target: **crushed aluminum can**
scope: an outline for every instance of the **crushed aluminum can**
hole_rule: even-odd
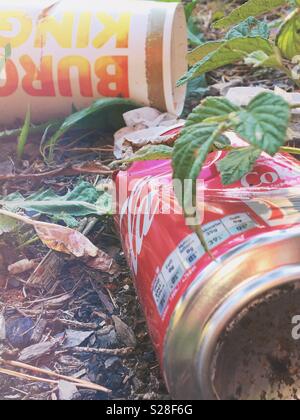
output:
[[[216,164],[227,152],[215,152],[210,155],[199,177],[202,190],[203,233],[213,258],[204,249],[198,237],[186,223],[178,208],[172,185],[172,170],[170,161],[135,162],[126,172],[119,172],[116,178],[119,207],[117,220],[125,252],[133,274],[136,288],[169,391],[174,399],[243,399],[300,399],[300,346],[299,340],[300,282],[300,217],[299,198],[300,164],[288,154],[279,154],[272,158],[263,154],[252,171],[230,187],[223,187]]]

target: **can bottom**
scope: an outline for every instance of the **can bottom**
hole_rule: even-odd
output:
[[[300,399],[300,226],[289,229],[262,234],[228,252],[201,272],[178,303],[173,315],[165,341],[163,366],[167,384],[172,397],[176,399],[202,399],[206,400],[221,399]]]
[[[222,400],[300,400],[300,328],[296,324],[300,325],[300,281],[274,290],[260,298],[243,310],[227,328],[220,338],[216,349],[212,371],[213,375],[212,380],[217,397]]]

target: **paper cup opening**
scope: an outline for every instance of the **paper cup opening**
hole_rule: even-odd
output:
[[[188,51],[188,47],[186,21],[183,5],[179,4],[168,13],[165,27],[164,46],[163,57],[164,55],[164,90],[167,110],[176,115],[180,116],[183,110],[186,94],[186,85],[177,88],[177,82],[187,70],[187,62],[186,58]]]

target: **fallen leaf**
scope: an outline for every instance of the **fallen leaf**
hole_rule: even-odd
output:
[[[72,255],[78,258],[96,257],[98,252],[98,248],[91,243],[84,235],[77,231],[70,228],[64,227],[59,225],[41,222],[34,222],[33,226],[42,242],[49,248],[56,251]]]
[[[106,253],[98,249],[97,255],[93,258],[90,258],[85,262],[87,266],[96,270],[98,270],[102,271],[111,275],[115,275],[118,271],[118,266],[110,256]]]
[[[23,223],[33,226],[41,241],[49,248],[55,251],[64,253],[84,260],[85,264],[92,268],[114,275],[117,271],[117,266],[113,259],[107,254],[99,249],[86,237],[81,233],[70,228],[50,223],[41,222],[32,220],[30,218],[11,212],[4,210],[0,210],[0,214],[17,220]]]

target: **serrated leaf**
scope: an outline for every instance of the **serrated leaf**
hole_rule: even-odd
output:
[[[116,162],[116,163],[123,164],[123,163],[127,164],[140,161],[157,160],[163,160],[172,158],[173,148],[162,144],[159,145],[148,145],[144,147],[139,150],[132,156],[126,159],[121,160]]]
[[[269,41],[260,37],[248,37],[246,38],[235,38],[227,41],[216,50],[210,53],[202,60],[196,64],[179,80],[178,85],[181,85],[194,78],[200,75],[237,62],[243,59],[253,52],[258,50],[262,51],[267,55],[272,56],[274,53],[274,48]]]
[[[225,98],[221,97],[208,97],[203,100],[201,104],[192,110],[186,122],[186,127],[203,122],[216,123],[228,118],[231,113],[239,111],[240,107],[237,106]]]
[[[175,143],[172,162],[173,170],[173,178],[180,181],[182,189],[178,190],[175,183],[175,191],[178,200],[187,214],[190,208],[194,206],[195,190],[196,187],[195,182],[204,163],[210,151],[212,151],[213,145],[218,137],[218,124],[207,124],[200,123],[187,126],[183,129],[180,137]],[[187,179],[191,181],[188,185],[186,183]]]
[[[274,10],[279,7],[287,4],[287,0],[249,0],[244,4],[236,8],[227,16],[214,23],[214,28],[219,29],[223,28],[227,28],[248,18],[252,16],[256,17]]]
[[[173,167],[173,178],[181,181],[183,187],[185,180],[196,180],[209,152],[213,149],[215,142],[224,143],[222,136],[222,130],[219,132],[221,122],[230,120],[231,114],[235,114],[242,109],[236,106],[225,98],[217,97],[208,97],[197,107],[192,112],[187,119],[185,126],[174,146],[172,163]],[[186,188],[182,197],[180,199],[178,191],[177,196],[181,204],[185,206],[190,206],[194,197],[195,189],[195,185],[191,185],[191,189]]]
[[[241,37],[260,37],[265,39],[269,39],[270,31],[268,25],[264,22],[258,20],[252,16],[234,27],[226,34],[225,39],[228,40]]]
[[[262,152],[261,150],[253,147],[247,147],[243,148],[230,151],[225,158],[224,158],[217,163],[217,168],[221,174],[222,180],[223,185],[229,185],[240,180],[243,176],[252,170],[255,163],[257,159],[258,159]]]
[[[220,46],[224,45],[224,41],[211,41],[204,43],[193,50],[187,55],[189,65],[193,65],[204,59],[207,55],[217,50]]]
[[[272,93],[262,93],[253,99],[246,108],[237,113],[237,118],[238,118],[235,130],[242,138],[246,140],[251,144],[272,155],[276,154],[278,150],[284,143],[286,139],[290,116],[290,108],[288,103],[281,97]]]
[[[0,204],[6,209],[13,212],[21,209],[29,211],[33,211],[55,217],[55,220],[63,220],[69,225],[73,227],[76,225],[75,217],[83,217],[91,215],[100,215],[107,214],[110,210],[97,205],[97,203],[101,196],[94,186],[87,182],[82,182],[64,196],[59,196],[51,190],[42,191],[25,198],[19,193],[11,195],[0,200]]]
[[[286,58],[291,60],[295,57],[300,55],[300,12],[298,8],[287,18],[285,22],[282,26],[277,36],[276,40],[276,44],[280,50],[282,55]]]
[[[224,40],[218,41],[210,41],[203,44],[196,48],[188,54],[188,61],[191,66],[203,59],[209,54],[224,45],[226,41],[237,38],[250,37],[260,37],[265,39],[269,39],[270,32],[267,24],[256,19],[251,17],[245,21],[231,29],[226,35]]]

